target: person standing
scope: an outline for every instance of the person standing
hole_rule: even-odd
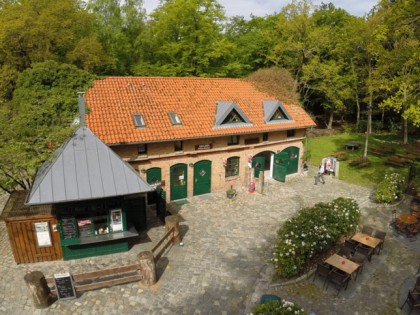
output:
[[[319,183],[317,182],[322,182],[322,184],[325,184],[325,181],[323,177],[324,171],[325,173],[324,165],[322,162],[319,167],[317,175],[315,177],[315,184],[313,185],[317,185]]]

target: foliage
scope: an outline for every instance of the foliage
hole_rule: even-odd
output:
[[[338,198],[329,203],[318,203],[314,207],[301,209],[296,216],[287,221],[279,230],[272,261],[276,272],[276,276],[281,277],[291,277],[299,274],[304,265],[309,259],[336,244],[341,237],[355,230],[360,217],[360,212],[359,207],[353,199],[347,198]]]
[[[33,0],[16,1],[0,10],[0,64],[6,64],[20,72],[29,67],[32,63],[53,60],[64,62],[69,62],[69,53],[75,59],[82,63],[82,67],[86,69],[88,64],[90,71],[100,67],[106,62],[106,58],[97,40],[94,30],[94,17],[79,6],[79,0],[63,0],[59,1],[51,0],[38,1]],[[79,49],[83,43],[84,53],[94,47],[95,55],[78,56],[83,52]]]
[[[253,307],[253,315],[294,315],[298,314],[303,315],[307,314],[301,307],[294,303],[287,301],[281,300],[283,301],[270,301],[264,304],[260,304]]]
[[[378,185],[375,191],[375,195],[377,202],[384,203],[390,203],[400,199],[405,189],[405,180],[403,176],[397,173],[386,173],[382,181]]]
[[[130,69],[133,65],[141,60],[141,48],[139,44],[146,30],[146,14],[144,9],[142,0],[127,0],[123,2],[116,0],[89,0],[87,9],[95,14],[96,20],[97,32],[101,43],[107,53],[112,59],[112,65],[106,69],[106,74],[111,74],[126,75],[131,73]]]
[[[216,77],[227,76],[231,67],[224,61],[229,59],[230,52],[236,48],[222,34],[222,23],[225,19],[221,6],[214,0],[165,0],[151,15],[149,39],[144,45],[146,61],[139,62],[133,69],[134,73],[138,75],[188,76],[197,76]]]
[[[77,92],[85,90],[91,83],[94,77],[88,73],[73,66],[52,61],[34,64],[33,67],[22,72],[17,79],[17,85],[13,95],[13,100],[0,108],[0,156],[0,188],[10,192],[18,186],[25,189],[30,187],[32,178],[37,168],[47,159],[51,156],[52,150],[60,145],[72,132],[71,124],[78,112]]]
[[[261,69],[253,73],[247,77],[247,80],[253,83],[258,89],[271,95],[275,97],[283,102],[290,104],[299,104],[299,96],[297,93],[297,83],[286,69],[282,69],[274,67],[266,69]]]

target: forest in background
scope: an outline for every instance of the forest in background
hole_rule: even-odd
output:
[[[7,190],[14,186],[29,187],[35,169],[50,155],[54,145],[62,142],[71,132],[70,125],[77,114],[76,92],[86,90],[95,78],[103,76],[180,76],[245,78],[285,102],[300,103],[317,121],[321,127],[332,128],[335,120],[351,122],[355,131],[387,130],[401,133],[401,141],[407,143],[409,133],[415,133],[420,125],[419,76],[419,51],[420,11],[417,0],[381,0],[366,17],[356,17],[330,3],[315,6],[308,0],[293,0],[276,14],[260,17],[225,17],[223,7],[215,0],[163,0],[153,13],[146,15],[142,0],[59,0],[0,0],[0,188]]]

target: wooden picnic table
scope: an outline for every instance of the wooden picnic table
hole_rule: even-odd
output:
[[[351,276],[353,275],[355,271],[357,271],[360,266],[360,265],[348,259],[337,254],[333,254],[333,255],[326,259],[325,262],[330,265],[350,275]]]
[[[370,247],[374,249],[382,242],[382,240],[363,233],[359,232],[355,234],[354,234],[351,239],[357,242]]]
[[[415,216],[408,214],[402,214],[398,216],[397,220],[398,220],[408,225],[412,225],[417,223],[417,218]]]
[[[358,149],[361,145],[361,143],[359,142],[352,141],[348,142],[344,144],[345,148],[349,150],[353,150]]]

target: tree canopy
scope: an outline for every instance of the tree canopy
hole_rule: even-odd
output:
[[[68,127],[75,115],[77,99],[76,92],[85,89],[95,75],[111,75],[233,77],[247,78],[261,89],[274,95],[284,102],[300,103],[309,112],[322,120],[327,128],[331,128],[336,117],[356,123],[356,130],[366,131],[364,121],[376,128],[393,126],[394,131],[403,131],[403,141],[407,143],[409,130],[419,130],[420,122],[419,21],[418,0],[387,1],[380,0],[371,12],[363,18],[353,16],[330,3],[315,5],[309,0],[293,0],[274,14],[263,17],[250,16],[226,18],[223,8],[217,0],[160,0],[159,6],[148,16],[144,9],[142,0],[60,0],[0,0],[0,187],[8,190],[17,185],[28,187],[32,174],[49,153],[48,143],[59,144],[69,131]]]

